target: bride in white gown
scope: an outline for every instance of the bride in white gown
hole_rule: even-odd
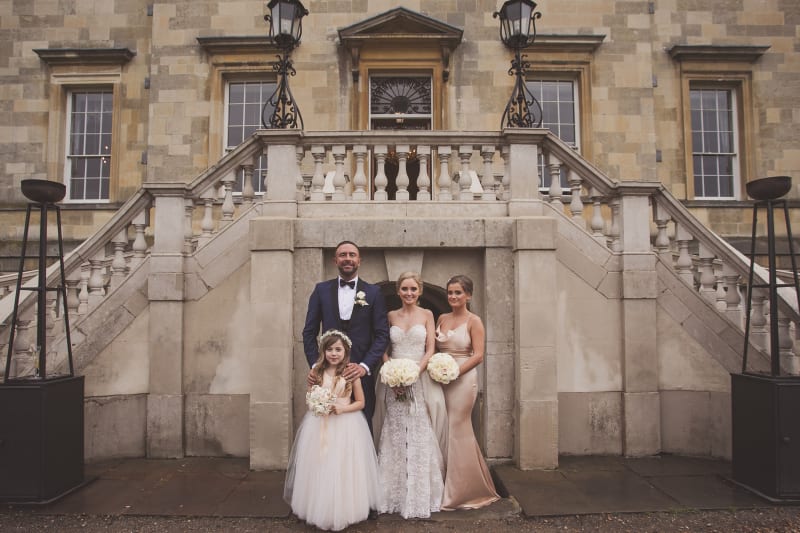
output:
[[[434,318],[431,312],[417,305],[422,289],[422,282],[416,273],[407,272],[401,275],[397,283],[398,291],[403,307],[389,313],[391,348],[391,357],[411,359],[419,363],[421,375],[419,380],[411,386],[412,395],[406,395],[410,399],[398,400],[393,388],[384,387],[385,411],[379,445],[379,469],[383,487],[383,496],[380,512],[385,513],[398,513],[405,518],[424,518],[440,510],[443,492],[443,463],[438,441],[433,429],[426,404],[426,389],[423,378],[427,378],[426,366],[435,346]],[[432,386],[440,387],[431,381]]]

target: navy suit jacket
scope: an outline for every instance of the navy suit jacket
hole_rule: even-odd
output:
[[[355,292],[363,291],[365,295],[366,307],[355,302],[348,327],[345,329],[339,316],[338,295],[338,278],[317,284],[309,299],[307,314],[303,333],[304,351],[310,367],[314,365],[319,355],[317,339],[319,333],[332,329],[344,331],[352,341],[350,362],[363,363],[373,372],[387,348],[389,340],[389,327],[385,302],[378,286],[370,284],[359,278]]]

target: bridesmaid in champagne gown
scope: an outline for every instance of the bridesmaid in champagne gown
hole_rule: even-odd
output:
[[[485,331],[480,318],[468,311],[467,304],[472,295],[473,283],[467,276],[459,275],[450,279],[447,284],[447,293],[452,312],[440,315],[436,330],[436,351],[452,354],[460,368],[459,378],[444,386],[444,391],[448,421],[448,441],[446,459],[446,474],[442,510],[474,509],[486,506],[499,499],[489,471],[475,437],[471,419],[471,415],[478,391],[476,366],[483,360],[484,352]]]

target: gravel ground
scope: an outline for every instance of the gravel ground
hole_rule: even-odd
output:
[[[421,520],[405,521],[396,517],[384,517],[352,526],[345,531],[352,533],[385,532],[426,532],[449,531],[461,533],[588,531],[606,533],[639,532],[800,532],[800,507],[776,507],[756,510],[664,512],[653,513],[611,514],[529,518],[519,517],[489,520]],[[48,515],[41,511],[6,509],[0,511],[0,532],[31,532],[54,531],[61,533],[80,532],[115,532],[158,533],[234,531],[238,533],[261,532],[309,532],[317,530],[295,519],[130,516]]]

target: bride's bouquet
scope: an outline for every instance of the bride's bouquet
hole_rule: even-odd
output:
[[[430,378],[439,383],[448,384],[459,376],[459,366],[453,357],[449,353],[439,352],[430,357],[427,367]]]
[[[420,369],[417,363],[410,359],[403,359],[391,359],[382,365],[380,372],[381,382],[394,389],[397,400],[402,401],[408,400],[411,396],[409,387],[417,381]]]
[[[316,416],[324,416],[330,413],[333,407],[336,397],[330,390],[315,384],[306,394],[306,403],[310,412]]]

